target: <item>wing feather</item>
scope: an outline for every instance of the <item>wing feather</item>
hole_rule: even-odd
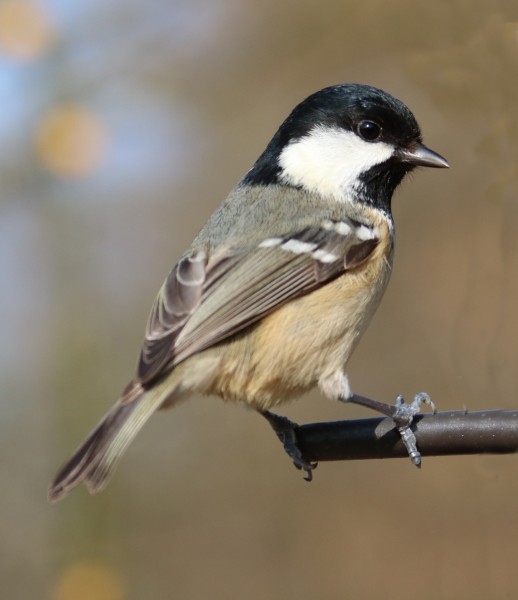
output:
[[[267,239],[257,246],[245,248],[229,248],[210,257],[206,251],[199,251],[181,259],[165,281],[154,304],[149,318],[138,369],[138,377],[145,386],[190,356],[233,335],[256,322],[283,304],[319,288],[348,271],[356,268],[369,258],[380,240],[377,228],[369,228],[353,221],[341,222],[328,221],[319,226],[308,227],[290,236]]]

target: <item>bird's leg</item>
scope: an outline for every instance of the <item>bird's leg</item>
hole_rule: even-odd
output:
[[[298,425],[290,420],[286,417],[275,414],[269,411],[258,411],[262,416],[266,418],[283,445],[285,451],[292,460],[296,468],[300,470],[304,470],[306,474],[304,478],[307,482],[312,480],[312,472],[316,467],[318,463],[310,463],[304,460],[298,446],[296,432]]]
[[[404,401],[403,396],[399,395],[396,400],[395,404],[392,405],[354,394],[348,397],[340,397],[342,401],[355,403],[375,410],[392,418],[394,421],[413,464],[420,468],[421,462],[421,454],[417,448],[416,439],[414,434],[410,427],[414,417],[420,410],[422,404],[426,404],[430,406],[435,414],[436,410],[435,405],[427,393],[422,392],[415,395],[412,403],[408,404]]]

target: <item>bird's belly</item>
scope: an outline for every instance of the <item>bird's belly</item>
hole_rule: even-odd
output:
[[[375,273],[347,274],[318,290],[285,305],[258,323],[254,328],[239,335],[225,348],[217,374],[208,392],[230,400],[244,401],[259,409],[266,409],[310,390],[322,379],[344,370],[347,361],[378,305],[387,283],[390,269],[387,262],[387,268]],[[374,286],[369,276],[379,278]]]

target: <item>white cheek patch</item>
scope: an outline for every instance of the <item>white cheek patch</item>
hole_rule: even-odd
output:
[[[280,154],[281,180],[291,185],[301,186],[310,191],[325,195],[330,195],[342,201],[359,185],[359,176],[376,165],[384,162],[392,156],[394,149],[392,145],[382,142],[366,142],[353,132],[338,128],[316,126],[308,135],[289,144]]]

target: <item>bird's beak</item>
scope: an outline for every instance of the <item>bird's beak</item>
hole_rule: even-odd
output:
[[[421,143],[419,143],[410,148],[402,148],[397,151],[397,155],[402,162],[406,162],[416,166],[421,166],[437,168],[448,168],[449,164],[447,160],[440,155]]]

